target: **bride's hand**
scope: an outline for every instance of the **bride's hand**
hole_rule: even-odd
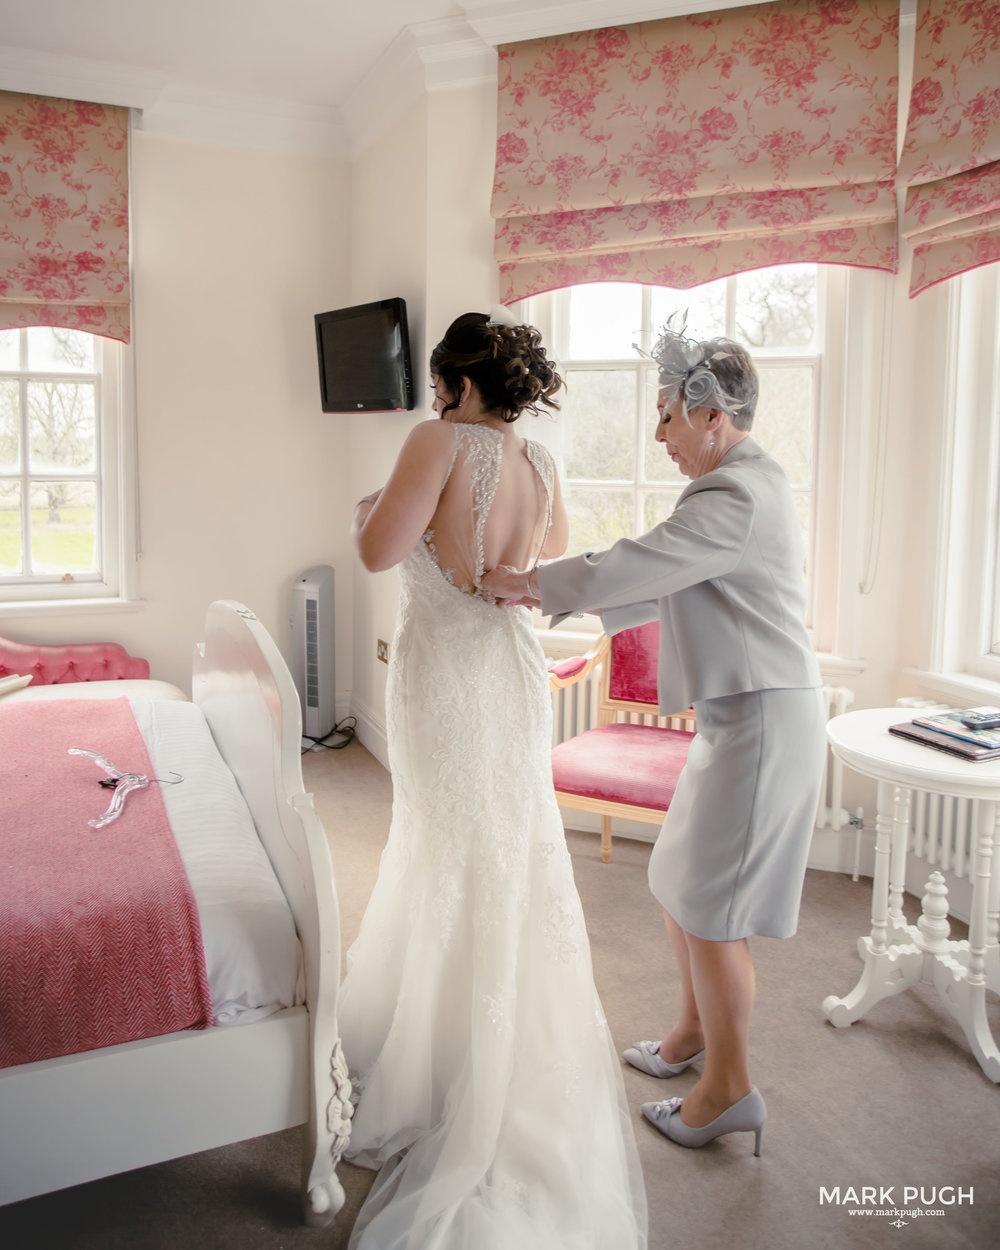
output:
[[[533,580],[535,570],[519,571],[512,566],[500,565],[486,573],[481,581],[482,589],[493,596],[500,606],[516,606],[521,605],[531,607],[540,606],[540,601],[535,592],[537,585]]]

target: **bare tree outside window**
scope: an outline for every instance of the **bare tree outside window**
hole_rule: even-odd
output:
[[[74,580],[100,574],[100,441],[99,432],[100,374],[96,367],[94,337],[79,331],[54,328],[0,331],[0,577]]]
[[[670,514],[686,482],[655,440],[657,373],[649,354],[661,329],[668,323],[698,340],[727,335],[748,346],[761,378],[761,395],[752,435],[784,466],[795,495],[808,552],[811,548],[815,486],[819,352],[820,271],[816,265],[789,265],[734,276],[686,291],[618,284],[596,284],[571,288],[553,295],[553,334],[558,361],[568,383],[562,413],[566,492],[571,524],[570,554],[603,549],[624,535],[638,536]]]

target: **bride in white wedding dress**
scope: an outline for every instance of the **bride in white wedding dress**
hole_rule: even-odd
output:
[[[338,1003],[343,1047],[359,1097],[346,1158],[380,1171],[351,1234],[350,1250],[640,1250],[647,1245],[645,1195],[620,1068],[593,980],[588,939],[550,775],[551,711],[544,660],[526,608],[499,608],[478,590],[485,569],[502,563],[524,568],[565,550],[568,527],[551,456],[540,444],[519,437],[512,424],[523,410],[559,406],[552,397],[562,384],[533,329],[468,313],[455,322],[430,358],[439,421],[422,422],[410,433],[385,488],[359,503],[352,531],[364,564],[373,571],[401,564],[401,597],[387,690],[388,738],[394,797],[391,830]]]

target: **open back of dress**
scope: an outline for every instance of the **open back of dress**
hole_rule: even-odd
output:
[[[551,524],[554,469],[550,455],[540,444],[518,438],[514,433],[487,426],[454,425],[456,440],[452,464],[430,527],[432,547],[440,570],[453,585],[469,594],[478,590],[484,570],[505,564],[524,569],[537,562]]]

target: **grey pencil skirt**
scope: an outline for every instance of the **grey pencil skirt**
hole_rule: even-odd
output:
[[[686,932],[707,940],[726,941],[752,936],[789,937],[795,932],[804,876],[818,802],[825,745],[825,712],[820,691],[815,688],[752,691],[694,703],[698,730],[649,861],[649,888],[666,911]]]

